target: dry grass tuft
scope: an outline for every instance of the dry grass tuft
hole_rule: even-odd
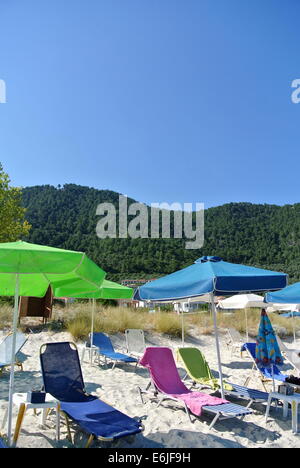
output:
[[[181,317],[173,312],[164,311],[153,313],[149,313],[148,309],[136,309],[117,307],[104,307],[97,304],[96,308],[94,328],[96,332],[103,332],[107,334],[123,333],[128,328],[139,328],[145,331],[155,332],[173,337],[181,337],[182,327]],[[77,302],[63,309],[55,308],[52,320],[45,326],[41,325],[41,321],[36,319],[39,329],[47,329],[55,332],[66,330],[71,334],[76,341],[83,341],[87,339],[91,329],[91,315],[92,309],[90,304]],[[184,318],[185,335],[191,334],[208,335],[213,334],[213,320],[210,312],[201,311],[194,314],[187,314]],[[222,312],[218,312],[218,325],[220,329],[234,328],[245,335],[246,329],[245,310],[240,310],[231,314]],[[278,333],[283,336],[293,336],[293,319],[285,318],[274,313],[270,315],[271,322]],[[0,330],[11,328],[13,312],[11,305],[3,304],[0,308]],[[248,329],[250,337],[256,337],[260,319],[260,310],[248,310]],[[296,330],[300,330],[300,319],[295,317]],[[24,327],[32,319],[22,319],[21,324]]]

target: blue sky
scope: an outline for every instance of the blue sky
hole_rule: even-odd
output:
[[[118,191],[143,202],[204,202],[207,207],[235,201],[282,204],[299,202],[299,182],[300,106],[291,102],[291,82],[300,77],[299,45],[300,41],[300,4],[298,0],[65,0],[0,0],[0,79],[5,80],[7,88],[7,104],[0,104],[0,160],[11,177],[13,184],[18,186],[73,183]]]

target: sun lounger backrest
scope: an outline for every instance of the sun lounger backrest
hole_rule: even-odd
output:
[[[195,348],[178,348],[178,353],[189,375],[197,381],[204,378],[213,379],[209,366],[202,353],[199,349]]]
[[[13,336],[11,333],[9,336],[8,334],[0,344],[0,364],[3,363],[11,363],[12,350],[13,340]],[[18,332],[16,335],[16,355],[20,351],[26,342],[27,341],[27,337],[22,333]]]
[[[228,333],[230,337],[233,342],[234,343],[238,343],[242,341],[242,338],[240,334],[236,329],[232,328],[228,328]]]
[[[282,341],[280,337],[277,334],[276,336],[277,342],[280,349],[284,354],[286,351],[290,351],[289,350]]]
[[[84,396],[84,384],[78,353],[76,346],[68,342],[62,343],[48,343],[43,346],[40,354],[41,366],[43,375],[45,391],[61,401],[69,402],[80,401],[81,395],[83,401],[85,400]]]
[[[247,348],[247,349],[254,361],[256,360],[256,343],[247,343],[243,346]]]
[[[143,330],[139,329],[127,329],[125,331],[127,350],[130,353],[137,353],[141,354],[144,353],[145,349],[145,341],[144,334]]]
[[[167,394],[181,394],[189,392],[189,391],[180,378],[171,349],[162,347],[148,347],[139,363],[148,369],[150,373],[152,381],[159,390]]]
[[[246,343],[244,346],[245,349],[247,349],[256,366],[256,367],[265,377],[269,378],[272,373],[272,369],[261,366],[262,365],[258,366],[256,363],[256,343]],[[285,376],[281,372],[279,368],[275,365],[273,367],[273,374],[274,374],[276,378],[281,377],[284,379]]]
[[[109,337],[102,333],[94,333],[93,336],[93,345],[99,348],[101,353],[102,351],[103,353],[107,352],[109,353],[114,352],[114,348],[111,341]]]

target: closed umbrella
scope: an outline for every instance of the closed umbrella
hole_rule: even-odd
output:
[[[43,297],[51,285],[55,296],[71,295],[75,292],[95,292],[100,288],[106,273],[87,257],[84,253],[37,245],[20,241],[18,242],[0,244],[0,296],[14,296],[13,334],[12,357],[12,362],[14,362],[17,329],[19,296]],[[12,364],[11,368],[9,390],[8,433],[9,444],[11,439],[12,419],[12,400],[14,385],[14,368]]]
[[[283,365],[283,359],[276,337],[275,333],[269,318],[265,310],[263,310],[261,314],[261,319],[258,332],[256,350],[256,363],[258,367],[270,368],[272,373],[273,379],[273,391],[275,391],[274,366],[279,366]]]
[[[287,285],[287,275],[285,274],[257,268],[225,262],[219,257],[202,257],[196,261],[193,265],[172,274],[146,284],[142,286],[136,291],[135,298],[139,300],[151,300],[155,301],[178,300],[186,298],[192,298],[206,294],[210,294],[214,323],[215,336],[222,397],[224,397],[224,391],[221,358],[215,301],[215,295],[220,296],[229,296],[240,293],[271,291],[281,289]]]

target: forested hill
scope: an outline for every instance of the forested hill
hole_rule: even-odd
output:
[[[179,239],[108,239],[100,240],[96,235],[96,227],[99,217],[95,216],[98,203],[111,202],[118,206],[119,194],[108,190],[98,190],[91,188],[69,184],[62,187],[42,186],[23,188],[23,204],[27,208],[26,217],[33,227],[27,240],[31,242],[64,248],[84,251],[109,274],[110,279],[120,280],[129,277],[144,278],[167,274],[190,264],[201,255],[217,255],[228,261],[253,265],[289,273],[291,282],[300,279],[300,204],[290,205],[281,207],[273,205],[256,205],[248,203],[233,203],[207,209],[205,213],[205,244],[202,250],[185,250],[185,240]]]

